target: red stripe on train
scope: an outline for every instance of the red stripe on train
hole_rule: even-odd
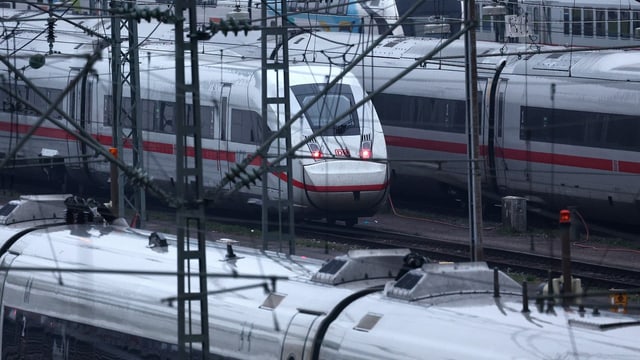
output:
[[[507,149],[501,148],[496,150],[496,158],[502,158],[506,159],[564,166],[610,171],[615,171],[614,160],[581,156],[529,151],[514,149]],[[407,138],[395,136],[385,136],[386,145],[403,148],[411,148],[423,150],[436,151],[459,154],[466,154],[466,144],[451,142],[437,141]],[[631,173],[640,173],[640,162],[618,161],[618,172]],[[486,155],[487,151],[487,147],[483,145],[480,148],[481,155]]]

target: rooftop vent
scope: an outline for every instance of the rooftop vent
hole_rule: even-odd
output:
[[[58,221],[64,219],[66,207],[64,202],[66,198],[72,196],[68,194],[53,194],[51,195],[21,195],[18,200],[13,200],[3,206],[0,210],[0,224],[7,225],[22,222],[40,220],[49,220],[54,219]]]
[[[472,263],[448,264],[427,264],[419,269],[415,269],[408,272],[385,289],[387,296],[412,301],[444,295],[470,293],[493,293],[495,289],[494,270],[488,268],[487,264],[483,262],[474,262]],[[521,293],[521,286],[503,272],[498,272],[498,283],[502,292]]]
[[[351,250],[345,255],[337,256],[324,265],[317,273],[313,275],[312,280],[317,282],[335,285],[353,281],[384,278],[394,278],[402,271],[405,264],[405,258],[411,254],[410,249],[378,249],[374,250]]]

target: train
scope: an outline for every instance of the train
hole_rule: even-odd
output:
[[[484,205],[499,204],[504,196],[524,197],[532,209],[547,209],[554,213],[569,206],[575,206],[588,222],[638,224],[640,217],[640,144],[638,116],[640,51],[568,51],[563,47],[542,47],[519,44],[498,45],[493,42],[477,42],[478,153],[484,195],[489,199]],[[388,149],[393,181],[413,178],[417,180],[413,194],[427,193],[436,188],[461,194],[468,188],[468,136],[466,114],[465,46],[462,40],[453,40],[445,47],[442,39],[386,37],[352,71],[360,80],[372,99],[382,123]],[[335,33],[331,37],[301,34],[291,39],[289,45],[290,62],[328,63],[340,68],[347,65],[367,48],[371,41],[356,35]],[[415,67],[401,79],[393,79],[410,66]],[[398,80],[378,94],[377,89],[391,80]],[[443,187],[426,186],[425,180],[434,180]],[[434,58],[425,59],[431,51]]]
[[[615,1],[573,0],[477,0],[475,10],[477,25],[475,29],[477,40],[514,43],[586,47],[637,47],[640,36],[640,3],[634,0]],[[287,1],[289,18],[294,25],[306,30],[357,32],[378,35],[382,34],[414,5],[416,1],[404,0],[391,0],[350,2],[343,0],[335,2]],[[393,35],[446,38],[458,31],[465,15],[463,1],[435,0],[424,0],[393,33]],[[251,9],[251,1],[228,1],[236,7],[225,11],[232,17],[239,12],[246,14],[245,19],[256,21],[255,11],[250,15],[247,9]],[[217,5],[222,10],[226,1],[220,0]],[[270,10],[269,15],[273,16],[277,13]],[[278,2],[271,7],[277,8]]]
[[[578,0],[477,0],[475,10],[477,25],[475,29],[477,40],[504,43],[526,43],[530,44],[587,47],[637,47],[640,36],[640,3],[634,0],[610,1]],[[318,1],[287,1],[289,25],[292,32],[313,31],[347,32],[380,35],[388,29],[416,3],[412,0],[387,0],[357,1],[337,0],[328,2]],[[393,31],[393,35],[446,38],[457,32],[464,18],[464,5],[462,1],[439,0],[423,0],[399,27]],[[260,24],[260,1],[218,0],[199,2],[197,21],[203,25],[229,18]],[[269,21],[275,21],[280,5],[280,1],[270,0],[267,2]],[[81,1],[80,9],[90,9],[90,2]],[[92,14],[99,13],[97,8]]]
[[[291,124],[291,146],[301,146],[291,155],[292,173],[275,169],[268,170],[268,195],[270,200],[287,200],[287,180],[293,183],[293,203],[298,218],[328,218],[356,225],[359,217],[370,216],[383,206],[387,198],[389,173],[384,135],[377,114],[370,101],[353,110],[353,106],[362,100],[364,92],[355,76],[347,73],[332,89],[326,85],[342,74],[325,65],[299,64],[289,67],[291,117],[307,106],[304,113]],[[213,206],[221,208],[256,208],[263,204],[261,179],[238,191],[232,182],[220,188],[221,181],[233,176],[233,170],[249,156],[253,159],[246,170],[249,174],[260,170],[262,157],[253,157],[264,141],[284,127],[284,108],[276,104],[268,104],[268,119],[262,119],[261,61],[225,61],[216,55],[200,54],[200,107],[204,188],[211,197]],[[169,191],[175,191],[176,162],[175,107],[175,49],[172,42],[150,42],[140,47],[139,84],[141,117],[137,125],[142,130],[144,171],[153,183]],[[33,171],[27,176],[50,183],[77,183],[93,190],[101,186],[109,190],[110,164],[73,134],[69,134],[48,120],[41,124],[8,165],[16,165],[6,169],[13,175],[24,169]],[[41,33],[21,32],[17,29],[6,44],[13,46],[5,52],[12,62],[47,99],[55,100],[82,70],[87,62],[77,54],[92,52],[94,44],[82,34],[57,32],[57,40],[50,51],[48,41],[34,41]],[[69,124],[66,114],[105,148],[113,146],[113,120],[110,58],[113,54],[106,50],[104,55],[71,90],[51,116],[65,124]],[[1,152],[9,155],[14,147],[28,132],[49,105],[31,86],[3,65],[0,120]],[[265,153],[272,165],[284,165],[284,158],[276,159],[289,151],[283,136],[271,143]],[[268,88],[284,95],[282,72],[269,71]],[[123,127],[129,130],[130,90],[125,86],[122,97]],[[124,138],[124,153],[118,155],[125,163],[132,164],[133,158],[130,139]],[[326,92],[315,105],[308,105],[321,90]],[[194,109],[189,97],[185,116],[190,117]],[[33,58],[46,61],[42,67],[36,67]],[[335,121],[344,112],[346,117]]]
[[[611,47],[637,47],[640,39],[640,2],[632,0],[612,1],[577,0],[511,0],[499,2],[491,0],[478,0],[476,12],[477,25],[476,32],[478,40],[505,42],[517,42],[537,44],[602,48]],[[496,13],[498,5],[503,9]]]
[[[185,348],[179,346],[176,239],[168,234],[129,227],[121,217],[108,221],[108,212],[93,201],[72,197],[63,201],[74,209],[60,210],[56,222],[34,226],[29,220],[0,226],[0,291],[2,340],[0,345],[3,358],[89,359],[175,359],[184,358],[231,359],[429,359],[544,359],[577,358],[637,359],[640,354],[638,316],[605,310],[586,293],[536,295],[531,286],[518,283],[502,271],[489,268],[485,262],[435,263],[408,249],[354,249],[326,260],[247,248],[226,238],[206,243],[207,308],[207,339],[197,340],[201,324],[200,307],[187,308],[185,318],[191,321],[184,331]],[[13,209],[0,209],[9,219],[20,206],[12,203]]]

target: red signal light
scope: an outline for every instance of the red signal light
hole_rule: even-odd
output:
[[[565,209],[560,211],[560,215],[559,222],[562,224],[570,223],[571,220],[570,211]]]
[[[359,155],[361,159],[367,160],[371,159],[372,155],[372,149],[371,151],[372,146],[371,141],[363,141],[361,144],[361,149],[360,147]]]
[[[312,158],[316,160],[320,158],[322,158],[322,152],[318,144],[314,143],[308,143],[308,145],[311,155]]]

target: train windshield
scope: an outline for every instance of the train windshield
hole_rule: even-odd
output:
[[[314,131],[322,128],[330,124],[334,124],[323,131],[322,135],[359,135],[359,129],[357,112],[353,111],[346,116],[335,122],[335,119],[350,109],[355,104],[350,85],[336,85],[321,97],[310,107],[304,113],[309,124]],[[313,100],[324,88],[324,84],[305,84],[293,86],[291,88],[301,107],[305,106]]]

